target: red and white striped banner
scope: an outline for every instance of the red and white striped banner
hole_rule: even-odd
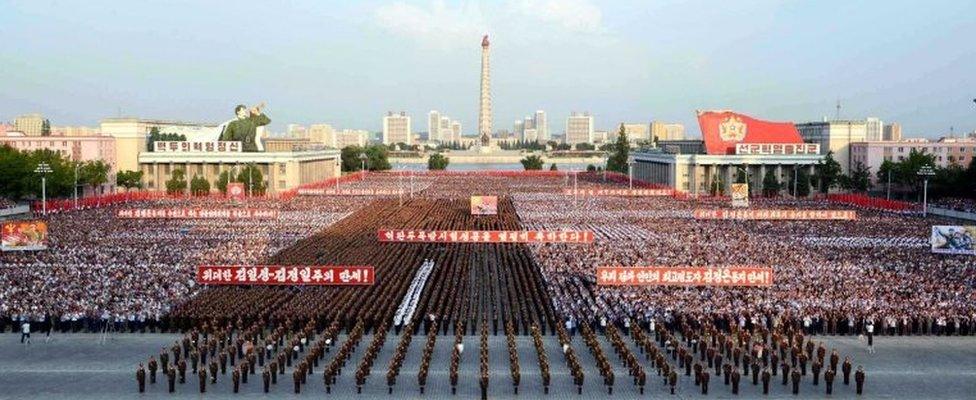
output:
[[[190,208],[174,208],[172,209],[121,209],[117,211],[117,218],[134,219],[278,219],[278,210],[270,209],[212,209]]]
[[[694,219],[744,220],[856,220],[856,212],[852,210],[778,210],[770,209],[766,210],[756,209],[735,210],[727,209],[722,209],[706,210],[698,209],[693,211]]]
[[[603,286],[752,286],[771,286],[773,282],[773,269],[764,267],[738,266],[712,268],[700,267],[598,267],[596,271],[597,284]]]
[[[438,243],[585,243],[592,243],[594,239],[593,231],[457,231],[435,230],[378,230],[378,238],[380,242]]]

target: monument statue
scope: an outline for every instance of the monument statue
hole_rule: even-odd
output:
[[[239,105],[235,107],[235,113],[237,118],[229,122],[223,130],[219,138],[220,141],[240,141],[242,144],[242,150],[246,152],[257,152],[258,148],[256,140],[256,133],[257,127],[268,125],[271,121],[266,115],[262,114],[261,109],[266,105],[262,103],[249,109],[243,105]]]

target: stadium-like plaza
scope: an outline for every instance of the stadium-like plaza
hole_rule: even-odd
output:
[[[222,197],[150,199],[43,216],[50,229],[49,250],[0,254],[3,341],[0,346],[0,397],[89,398],[185,397],[446,398],[638,398],[701,398],[761,397],[768,377],[768,397],[792,399],[794,384],[801,398],[853,398],[861,381],[865,398],[971,398],[976,391],[976,265],[971,256],[932,253],[928,239],[932,225],[948,221],[821,200],[751,199],[751,210],[854,211],[855,219],[809,220],[702,219],[700,210],[730,210],[729,198],[688,198],[651,190],[631,193],[625,176],[594,173],[474,171],[412,174],[366,173],[345,178],[338,193],[330,180],[305,193],[234,201]],[[300,274],[278,286],[273,272],[255,285],[202,284],[204,266],[296,266],[371,267],[372,279],[337,274],[332,285],[313,284]],[[753,285],[733,273],[698,285],[637,280],[623,285],[597,273],[597,267],[770,268],[772,282]],[[122,210],[225,209],[263,210],[275,218],[123,218]],[[471,196],[497,195],[497,214],[480,216],[471,209]],[[544,232],[493,243],[471,231]],[[232,280],[263,279],[238,267],[230,267]],[[20,343],[22,322],[31,321],[30,345]],[[168,370],[174,375],[174,393],[169,393]],[[137,374],[145,377],[145,393],[140,393]],[[275,377],[264,395],[264,378]]]

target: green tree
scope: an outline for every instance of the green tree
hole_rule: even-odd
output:
[[[50,122],[48,119],[44,119],[42,124],[41,133],[42,136],[50,136],[51,132],[51,127]]]
[[[347,172],[358,171],[363,167],[359,156],[364,153],[364,149],[359,146],[348,146],[341,149],[341,170]]]
[[[428,162],[428,170],[445,170],[449,164],[449,158],[440,153],[435,153],[429,157]]]
[[[42,197],[42,183],[41,174],[33,172],[40,163],[47,163],[50,167],[52,172],[45,175],[46,179],[46,191],[48,199],[52,198],[67,197],[73,195],[74,189],[74,164],[70,161],[63,157],[58,152],[48,149],[36,150],[26,153],[26,162],[30,173],[20,179],[26,179],[25,186],[31,189],[30,193],[36,198]]]
[[[215,185],[222,194],[226,195],[228,183],[232,181],[233,177],[232,173],[226,169],[220,173],[216,182],[215,181]]]
[[[119,171],[116,175],[116,182],[117,186],[123,187],[127,190],[134,188],[142,188],[142,183],[143,171],[138,171],[125,170],[123,171]]]
[[[7,145],[0,145],[0,197],[18,200],[32,192],[30,181],[26,178],[31,176],[33,167],[28,162],[27,156],[23,153]]]
[[[90,186],[94,191],[102,185],[108,182],[108,174],[110,170],[110,166],[101,160],[97,160],[95,161],[89,161],[82,164],[78,172],[79,184]]]
[[[768,169],[763,179],[763,195],[767,197],[771,197],[776,196],[781,188],[780,183],[773,169]]]
[[[207,196],[210,192],[211,186],[209,182],[204,177],[200,175],[196,175],[191,179],[190,184],[190,189],[192,194],[196,196]]]
[[[976,198],[976,156],[971,158],[970,163],[965,172],[964,179],[966,184],[963,188],[963,196],[970,198]]]
[[[841,175],[838,181],[841,187],[847,190],[860,193],[867,192],[872,186],[870,178],[870,169],[859,162],[858,162],[848,175]]]
[[[556,171],[558,170],[556,164],[554,163],[552,163],[549,169],[551,171]]]
[[[242,168],[238,173],[235,181],[243,183],[245,188],[245,192],[249,195],[264,195],[266,188],[261,170],[256,166],[252,164],[248,164]]]
[[[588,143],[577,143],[575,147],[576,151],[590,151],[595,150],[595,145]]]
[[[628,171],[628,163],[630,147],[623,124],[621,124],[619,128],[618,136],[607,162],[607,170],[626,174]]]
[[[185,179],[185,172],[181,169],[173,169],[170,180],[167,180],[165,184],[167,193],[171,195],[183,194],[186,190],[187,182]]]
[[[589,164],[588,166],[587,164],[586,171],[589,172],[595,172],[597,171],[597,167],[595,165],[591,164]]]
[[[371,171],[379,171],[390,170],[392,167],[388,160],[388,154],[386,149],[381,145],[373,145],[366,148],[365,152],[368,158],[367,163],[367,168]]]
[[[520,160],[520,162],[523,166],[525,170],[542,170],[544,163],[541,157],[537,155],[530,155]]]
[[[712,196],[724,195],[725,189],[724,191],[725,186],[724,182],[717,174],[713,176],[710,188],[710,192]]]
[[[826,155],[824,159],[819,162],[816,167],[818,184],[819,184],[821,193],[828,193],[829,189],[837,186],[840,175],[841,177],[842,169],[838,162],[834,159],[832,150]]]

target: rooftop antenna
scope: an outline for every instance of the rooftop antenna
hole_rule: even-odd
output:
[[[836,104],[836,111],[835,120],[840,120],[841,104],[839,99],[838,97]]]

